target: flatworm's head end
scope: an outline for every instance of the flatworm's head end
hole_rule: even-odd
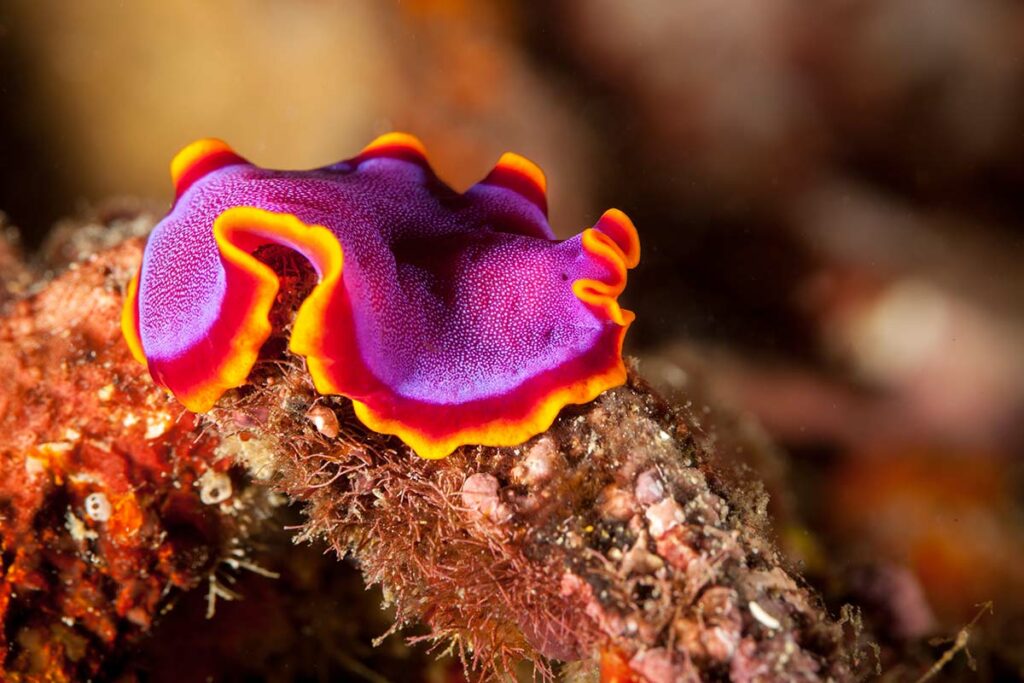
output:
[[[175,191],[175,197],[179,198],[191,185],[204,176],[227,165],[249,163],[239,155],[225,142],[216,138],[204,138],[191,143],[178,152],[171,161],[170,172]]]
[[[640,257],[640,245],[637,231],[631,220],[622,212],[616,209],[610,209],[603,214],[594,227],[584,231],[581,236],[582,249],[596,264],[601,264],[606,273],[598,278],[582,278],[573,282],[572,289],[577,298],[614,324],[625,327],[635,319],[633,313],[620,307],[616,299],[625,289],[628,270],[638,265]]]
[[[633,269],[639,264],[641,252],[638,233],[632,221],[625,213],[618,209],[612,208],[605,212],[594,227],[612,240],[622,253],[623,261],[627,268]]]

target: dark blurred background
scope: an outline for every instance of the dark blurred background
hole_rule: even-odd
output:
[[[422,138],[440,175],[461,190],[483,176],[502,152],[511,149],[535,160],[548,173],[552,224],[563,237],[591,224],[609,205],[624,209],[638,225],[645,254],[624,298],[639,316],[629,341],[645,375],[666,391],[718,409],[783,447],[769,459],[738,452],[769,484],[780,543],[836,610],[847,600],[859,606],[885,649],[883,667],[896,677],[942,652],[929,638],[953,635],[989,600],[996,608],[974,630],[974,650],[983,678],[1024,676],[1024,476],[1024,23],[1024,4],[1014,0],[871,0],[806,3],[795,0],[591,0],[539,2],[261,0],[153,2],[6,0],[0,5],[0,206],[30,248],[39,245],[57,220],[122,196],[169,202],[168,162],[177,149],[197,137],[219,136],[261,166],[316,167],[352,155],[377,134],[397,128]]]

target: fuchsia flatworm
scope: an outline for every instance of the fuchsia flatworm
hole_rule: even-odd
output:
[[[487,178],[460,194],[434,176],[418,139],[394,132],[377,139],[353,159],[309,171],[268,170],[252,165],[219,140],[200,140],[185,148],[171,163],[176,196],[172,211],[152,230],[139,273],[129,286],[121,325],[130,348],[154,379],[194,412],[208,411],[226,390],[243,385],[271,328],[268,315],[280,285],[278,276],[252,253],[265,244],[279,244],[299,252],[315,268],[320,281],[296,313],[289,350],[304,357],[317,392],[350,397],[358,418],[374,431],[397,435],[423,457],[443,457],[462,444],[515,445],[548,428],[564,405],[589,401],[627,378],[620,350],[633,314],[616,303],[639,256],[639,241],[633,224],[621,211],[608,210],[594,226],[566,241],[557,241],[548,224],[544,175],[534,164],[515,154],[504,154]]]

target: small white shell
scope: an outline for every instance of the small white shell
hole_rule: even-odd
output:
[[[85,514],[91,519],[98,522],[106,522],[110,517],[112,513],[112,507],[105,494],[98,492],[94,492],[86,497],[84,501]]]
[[[230,498],[232,494],[232,486],[230,477],[225,473],[212,470],[207,470],[197,481],[200,491],[200,499],[202,503],[209,505],[218,504]]]
[[[749,601],[748,607],[753,617],[764,626],[772,630],[777,630],[781,628],[781,624],[779,620],[769,614],[755,601]]]

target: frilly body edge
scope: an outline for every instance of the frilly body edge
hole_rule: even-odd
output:
[[[424,458],[443,457],[462,444],[515,445],[547,429],[565,404],[586,402],[626,380],[621,343],[634,316],[616,303],[639,256],[639,240],[630,219],[615,209],[607,211],[594,226],[568,240],[557,242],[546,220],[546,180],[534,163],[506,153],[487,177],[460,195],[434,176],[421,143],[410,135],[392,133],[377,139],[353,159],[309,171],[272,171],[252,165],[219,140],[201,140],[183,149],[172,163],[176,202],[150,236],[139,273],[129,286],[122,321],[127,344],[156,380],[192,411],[207,412],[226,390],[243,385],[271,328],[268,316],[280,284],[276,273],[252,255],[261,245],[278,244],[296,250],[312,264],[320,280],[297,312],[290,339],[290,350],[305,358],[317,391],[351,398],[358,418],[374,431],[397,435]]]

